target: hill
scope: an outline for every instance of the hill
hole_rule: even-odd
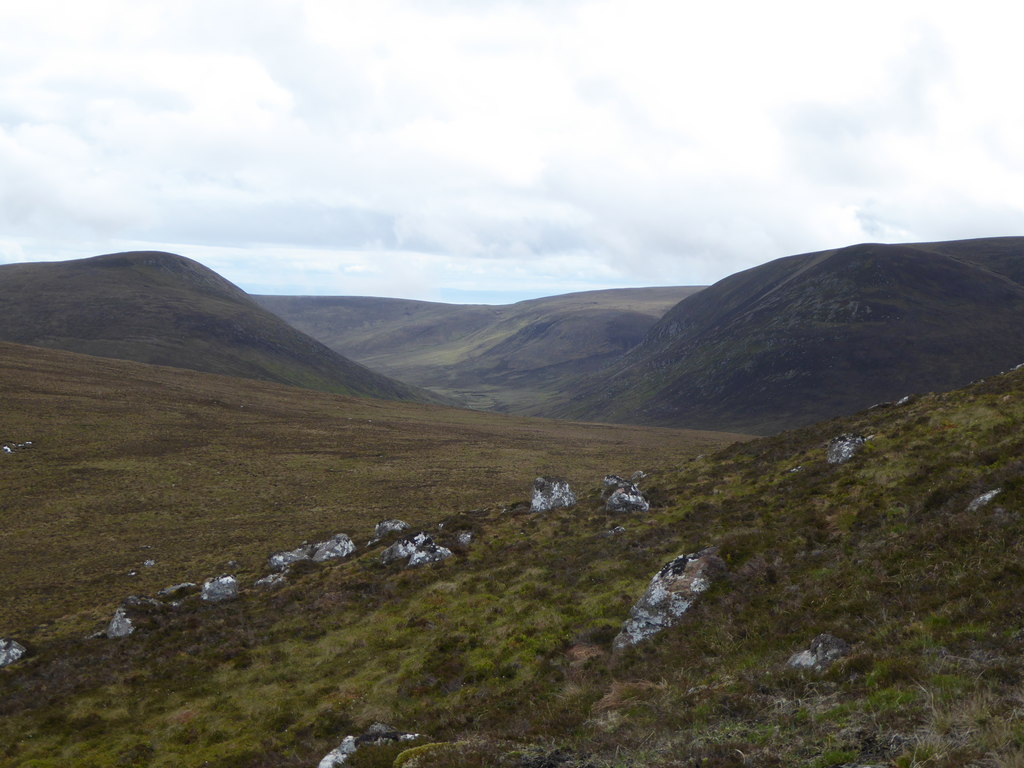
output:
[[[1024,238],[993,238],[964,241],[902,245],[865,244],[780,259],[726,278],[668,311],[639,345],[594,378],[569,384],[563,403],[535,411],[547,415],[618,422],[727,429],[765,434],[845,413],[915,392],[947,390],[1016,365],[1024,354]]]
[[[290,326],[256,304],[244,291],[195,261],[173,254],[158,252],[128,252],[63,262],[0,265],[0,340],[276,382],[333,392],[394,399],[425,401],[438,398],[374,372],[342,356]]]
[[[517,412],[534,407],[560,392],[567,377],[599,369],[632,348],[665,311],[699,288],[678,287],[604,290],[566,294],[501,306],[448,304],[383,298],[256,296],[258,303],[338,352],[382,372],[480,408]]]
[[[4,550],[24,559],[0,561],[7,602],[20,585],[47,578],[63,613],[35,627],[39,609],[30,606],[16,626],[30,653],[0,673],[0,765],[312,767],[348,734],[365,734],[379,721],[422,736],[375,748],[367,736],[345,765],[407,768],[681,766],[1014,766],[1024,758],[1019,712],[1024,669],[1024,613],[1019,598],[1024,536],[1024,370],[984,380],[963,391],[929,396],[689,457],[670,431],[584,427],[318,395],[296,399],[294,390],[188,373],[4,347],[3,384],[14,438],[38,437],[38,445],[4,455]],[[676,623],[635,647],[614,651],[613,640],[654,574],[672,574],[667,561],[713,545],[721,568]],[[106,624],[120,598],[184,578],[218,574],[232,558],[244,588],[235,602],[206,605],[194,595],[160,607],[134,635],[117,639],[82,639]],[[374,516],[411,516],[455,554],[432,565],[409,569],[381,563],[385,542],[363,545]],[[360,545],[348,560],[296,568],[276,592],[251,587],[269,552],[339,530],[351,532]],[[597,466],[624,471],[639,465],[657,470],[640,482],[651,510],[627,515],[604,511]],[[564,468],[581,495],[577,507],[532,514],[525,502],[533,473]],[[819,671],[796,669],[786,662],[825,632],[846,642],[838,660]],[[99,561],[76,595],[55,579],[85,567],[41,568],[76,547]],[[843,464],[828,461],[830,440],[842,433],[868,436]],[[130,578],[123,571],[145,556],[157,564]],[[388,481],[390,493],[373,493],[368,472]],[[505,441],[472,440],[504,424]],[[573,428],[608,438],[595,446]],[[424,497],[420,483],[440,466]],[[53,534],[79,530],[78,543]]]

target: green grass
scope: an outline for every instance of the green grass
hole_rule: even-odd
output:
[[[422,733],[434,746],[405,756],[405,768],[550,765],[583,766],[827,766],[849,763],[913,766],[1020,765],[1024,757],[1022,557],[1024,374],[1014,373],[971,388],[714,451],[671,442],[672,432],[607,429],[506,419],[497,445],[491,416],[391,404],[377,414],[381,429],[348,432],[349,468],[394,482],[399,501],[425,494],[436,499],[365,513],[371,497],[345,506],[350,523],[392,515],[431,525],[457,555],[436,566],[409,571],[379,565],[380,544],[338,564],[305,569],[275,594],[249,591],[229,606],[202,606],[194,598],[123,642],[80,639],[108,617],[116,598],[88,592],[43,629],[28,627],[33,656],[0,672],[0,765],[285,766],[310,766],[343,738],[379,721]],[[246,525],[247,513],[207,529],[206,516],[251,486],[268,499],[289,475],[325,515],[296,512],[291,522],[330,532],[328,497],[358,486],[331,478],[322,452],[332,445],[329,408],[358,403],[263,388],[260,412],[219,422],[201,410],[211,452],[197,466],[192,493],[212,484],[213,497],[177,534],[197,550],[189,565],[206,574],[218,561],[201,559],[204,548]],[[677,626],[630,651],[611,653],[611,640],[653,573],[670,557],[715,543],[730,571]],[[622,518],[601,511],[598,464],[626,473],[644,456],[655,473],[643,483],[654,504],[647,515]],[[521,503],[534,473],[561,465],[583,493],[578,508],[531,516]],[[81,488],[122,468],[114,459],[91,456],[96,441],[79,456],[48,456],[42,448],[5,457],[57,473],[64,488],[76,477],[62,468],[90,464]],[[309,538],[253,511],[254,524],[235,546],[246,577],[255,576],[272,543]],[[151,494],[151,506],[188,473],[173,467],[188,440],[151,462],[135,457],[133,496]],[[785,661],[822,631],[850,641],[853,653],[820,675],[787,669]],[[824,462],[827,439],[847,430],[876,435],[850,463],[833,468]],[[85,436],[107,398],[76,407],[70,389],[54,396],[64,403],[63,429]],[[190,385],[210,400],[220,383],[160,376],[160,387],[180,387],[163,416],[179,426]],[[255,465],[246,452],[292,431],[291,449]],[[403,752],[366,750],[358,764],[393,765]],[[970,499],[995,486],[1004,490],[989,506],[967,513]],[[468,528],[476,535],[468,549],[453,546],[456,533]],[[61,495],[56,485],[36,492],[35,507]],[[420,487],[442,463],[443,488]],[[5,520],[4,536],[27,524],[22,514]],[[79,509],[104,503],[102,483]],[[627,528],[621,537],[601,536],[617,523]],[[324,497],[309,487],[323,475]],[[486,483],[468,482],[491,468]]]

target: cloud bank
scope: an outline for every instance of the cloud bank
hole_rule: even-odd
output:
[[[85,4],[41,1],[0,6],[0,261],[64,259],[138,247],[171,250],[198,259],[253,292],[360,294],[455,300],[504,300],[601,287],[706,283],[779,256],[866,241],[914,241],[1011,234],[1024,232],[1024,106],[1016,96],[1018,17],[1007,4],[865,3],[847,7],[808,2],[699,4],[658,2],[391,0],[369,3],[312,0],[139,2],[107,0]]]

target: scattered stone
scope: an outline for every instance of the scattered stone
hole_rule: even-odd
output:
[[[464,547],[468,547],[472,543],[473,537],[472,532],[468,531],[461,531],[457,536],[457,541],[458,545]]]
[[[0,444],[0,451],[6,454],[10,454],[14,452],[31,448],[34,444],[30,441],[18,443],[6,442]]]
[[[161,589],[156,593],[158,597],[170,599],[179,599],[188,595],[193,594],[199,591],[199,587],[196,583],[188,582],[184,582]]]
[[[606,497],[605,510],[609,512],[620,513],[645,512],[649,511],[650,505],[642,493],[635,484],[616,475],[606,475],[603,480],[604,489],[602,495]]]
[[[127,614],[124,606],[119,606],[116,610],[105,632],[105,637],[113,639],[126,637],[132,634],[135,630],[134,624]]]
[[[311,559],[315,548],[315,546],[305,542],[295,550],[279,552],[271,555],[268,560],[268,567],[271,571],[276,572],[284,571],[291,565],[297,562]]]
[[[15,640],[11,639],[0,638],[0,668],[9,665],[17,661],[23,657],[28,650]]]
[[[630,481],[635,484],[646,478],[648,476],[647,473],[641,470],[639,470],[631,474]]]
[[[261,589],[275,589],[282,586],[287,582],[285,573],[281,572],[276,572],[263,577],[255,581],[254,586]]]
[[[798,466],[792,468],[788,470],[788,473],[796,473],[800,472],[804,469],[802,465],[798,465]]]
[[[901,406],[909,404],[913,399],[913,395],[906,395],[895,402],[896,406]]]
[[[359,736],[349,735],[344,738],[340,745],[322,758],[317,768],[336,768],[345,764],[350,756],[362,748],[382,745],[391,743],[412,741],[421,737],[419,733],[412,733],[400,732],[383,723],[375,723],[363,734]]]
[[[577,498],[567,481],[559,478],[538,477],[534,480],[530,512],[547,512],[555,509],[573,507],[577,502]]]
[[[428,563],[440,561],[452,555],[451,550],[436,544],[430,536],[423,531],[412,536],[402,538],[383,551],[380,562],[385,565],[408,558],[406,567],[416,567]]]
[[[717,555],[717,548],[710,547],[691,554],[682,555],[667,563],[652,579],[645,593],[631,610],[629,618],[613,642],[614,651],[630,647],[677,623],[702,593],[710,587],[712,582],[726,570],[725,564]]]
[[[370,540],[369,545],[376,543],[389,534],[403,531],[409,529],[410,525],[405,521],[397,519],[387,519],[377,523],[374,529],[374,537]]]
[[[867,440],[863,435],[848,433],[837,436],[830,441],[827,451],[827,460],[830,465],[838,465],[849,461],[864,444]]]
[[[828,633],[823,633],[814,638],[811,643],[809,649],[801,651],[792,655],[787,663],[789,667],[799,669],[821,672],[826,669],[837,660],[850,654],[851,648],[847,642]]]
[[[206,602],[221,602],[235,599],[238,595],[238,583],[236,577],[232,575],[223,575],[215,578],[207,579],[202,586],[201,599]]]
[[[355,550],[355,546],[350,537],[343,533],[338,533],[328,540],[316,544],[312,556],[313,562],[323,562],[329,560],[345,558]]]
[[[150,568],[155,566],[157,562],[153,559],[148,559],[143,563],[143,567]]]
[[[965,510],[970,513],[975,512],[988,505],[996,496],[1002,492],[1002,488],[997,488],[981,494],[971,501]]]
[[[623,526],[619,525],[611,529],[603,532],[599,536],[606,538],[612,538],[623,534],[627,531]]]

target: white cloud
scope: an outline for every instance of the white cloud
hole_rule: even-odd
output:
[[[1024,226],[1024,106],[1016,97],[1018,11],[1003,3],[863,2],[853,7],[814,2],[669,3],[663,0],[468,3],[454,0],[355,2],[312,0],[137,2],[110,0],[82,5],[42,0],[0,8],[0,260],[69,258],[134,246],[175,250],[206,262],[249,289],[435,297],[454,291],[517,290],[524,295],[618,285],[706,283],[774,257],[866,240],[921,240],[1019,233]]]

